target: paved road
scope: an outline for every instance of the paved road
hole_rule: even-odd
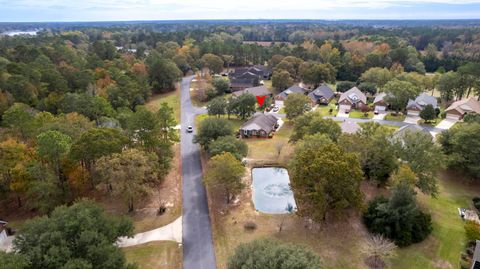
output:
[[[198,145],[192,142],[193,134],[187,134],[184,129],[189,125],[194,126],[195,115],[204,113],[204,109],[197,108],[193,106],[190,100],[190,83],[193,77],[183,78],[181,85],[181,144],[182,166],[183,190],[183,269],[212,269],[216,268],[216,264],[212,236],[206,192],[202,180],[202,170]]]

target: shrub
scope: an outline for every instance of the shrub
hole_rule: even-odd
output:
[[[244,224],[244,229],[250,231],[252,231],[256,229],[257,227],[256,223],[252,221],[249,221]]]
[[[480,210],[480,197],[474,197],[472,200],[474,205],[477,210]]]
[[[355,82],[349,81],[339,81],[338,83],[337,81],[336,90],[339,92],[345,92],[352,88],[356,85]]]
[[[471,241],[480,240],[480,224],[477,223],[472,221],[467,221],[464,227],[467,240]]]

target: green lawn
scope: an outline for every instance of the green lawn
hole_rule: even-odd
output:
[[[136,246],[121,249],[124,251],[128,263],[136,263],[139,269],[152,269],[163,268],[182,269],[182,259],[183,255],[181,246],[178,245],[178,243],[169,241],[161,241],[157,242],[152,242]]]
[[[389,113],[385,116],[384,120],[392,121],[396,121],[400,122],[404,121],[406,117],[403,113],[399,113],[396,115],[393,114],[393,113]]]
[[[321,112],[319,113],[323,116],[336,116],[337,112],[336,105],[336,100],[334,99],[327,105],[318,105],[317,110],[316,108],[315,112]],[[329,110],[332,109],[332,114],[329,113]]]
[[[235,117],[237,116],[232,115],[229,120],[232,124],[234,128],[235,132],[236,132],[240,129],[241,125],[247,120],[244,121],[238,118]],[[207,118],[216,118],[216,116],[211,116],[207,114],[201,114],[203,115],[199,115],[195,118],[195,122],[196,128],[198,128],[203,120]],[[225,114],[224,116],[220,116],[220,118],[228,119],[228,118]]]
[[[180,122],[180,112],[181,108],[180,99],[180,90],[178,87],[175,91],[163,94],[159,94],[152,97],[145,105],[149,110],[156,112],[159,108],[161,104],[162,103],[166,103],[171,107],[173,108],[175,116],[177,122]]]
[[[456,182],[457,178],[454,176],[444,174],[439,182],[439,194],[437,198],[419,194],[418,199],[423,208],[432,215],[434,229],[431,236],[425,241],[403,249],[398,250],[398,257],[394,259],[392,268],[404,269],[405,268],[459,268],[460,254],[464,249],[465,237],[463,225],[464,223],[458,215],[457,207],[468,207],[471,202],[471,198],[478,192],[478,188],[473,188]]]
[[[350,110],[349,117],[352,118],[356,118],[369,119],[373,118],[374,114],[373,112],[369,112],[367,113],[367,117],[365,117],[365,113],[357,110],[352,110],[351,112]]]
[[[418,124],[428,126],[435,126],[440,123],[443,119],[441,118],[436,118],[435,120],[429,121],[427,124],[423,119],[419,120]]]

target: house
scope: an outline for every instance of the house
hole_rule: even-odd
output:
[[[232,92],[240,91],[245,89],[248,88],[255,87],[259,85],[259,81],[258,78],[230,78],[230,88]]]
[[[403,141],[403,139],[407,133],[424,133],[430,135],[429,131],[428,131],[422,127],[416,124],[410,124],[402,127],[395,131],[392,137],[394,141]]]
[[[407,115],[412,116],[419,116],[420,112],[428,105],[432,105],[434,109],[435,108],[439,108],[438,107],[437,99],[435,97],[431,96],[426,93],[422,93],[414,100],[409,100],[406,108],[407,110]]]
[[[354,87],[349,90],[341,94],[341,95],[338,102],[339,106],[339,109],[348,112],[352,109],[360,109],[365,106],[367,105],[367,100],[366,95],[362,92],[356,87]]]
[[[289,88],[283,91],[279,94],[275,96],[275,100],[278,101],[285,101],[290,94],[294,93],[305,94],[303,95],[307,94],[307,89],[303,88],[298,85],[294,85]]]
[[[267,67],[263,65],[254,65],[256,66],[247,67],[237,68],[232,72],[229,73],[229,77],[232,78],[239,78],[247,76],[251,76],[251,74],[255,75],[258,79],[263,80],[267,80],[271,79],[272,74],[272,70]],[[246,73],[251,73],[249,74]]]
[[[314,104],[322,104],[327,105],[334,98],[335,94],[332,89],[325,84],[323,84],[318,87],[310,93],[308,95]]]
[[[240,135],[245,138],[256,136],[257,137],[262,137],[264,138],[271,137],[278,126],[278,118],[271,114],[257,114],[250,119],[241,126],[240,131]]]
[[[343,134],[344,133],[350,134],[354,134],[356,133],[362,129],[361,126],[356,123],[352,121],[347,120],[343,122],[342,123],[340,126]]]
[[[255,96],[263,96],[272,97],[272,93],[264,86],[256,86],[258,87],[253,87],[247,88],[241,91],[239,91],[233,92],[233,96],[237,97],[243,94],[249,93]]]
[[[471,269],[480,269],[480,240],[476,240],[476,244],[473,256],[472,261]]]
[[[459,120],[463,118],[466,114],[479,113],[480,113],[480,102],[475,99],[474,97],[470,97],[470,98],[457,101],[453,103],[445,110],[446,114],[446,118],[449,119]]]
[[[383,92],[376,94],[373,104],[374,106],[374,111],[378,112],[378,113],[386,111],[388,107],[388,103],[385,100],[385,96],[386,98],[387,94]]]

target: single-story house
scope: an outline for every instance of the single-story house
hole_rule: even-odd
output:
[[[255,96],[263,96],[272,97],[272,93],[264,86],[259,86],[255,87],[252,87],[244,89],[244,90],[233,92],[233,96],[237,97],[243,94],[249,93]]]
[[[272,70],[269,68],[263,65],[254,65],[256,66],[244,67],[236,68],[233,72],[229,73],[229,77],[232,78],[240,78],[246,74],[247,73],[254,74],[259,79],[264,80],[264,79],[268,80],[271,78],[272,74]]]
[[[403,141],[403,139],[407,133],[424,133],[430,135],[429,131],[420,126],[416,124],[411,124],[403,126],[394,132],[393,137],[394,141]]]
[[[385,96],[386,98],[387,94],[383,92],[376,94],[373,104],[374,106],[374,110],[378,112],[384,112],[386,111],[388,107],[388,103],[385,100]]]
[[[303,88],[298,85],[294,85],[292,86],[275,96],[275,100],[278,101],[285,101],[290,94],[294,93],[305,94],[303,95],[307,94],[307,89]]]
[[[352,109],[359,109],[367,105],[367,96],[356,87],[354,87],[349,90],[341,94],[341,95],[338,102],[340,110],[349,111]]]
[[[480,113],[480,102],[475,99],[474,97],[470,97],[470,98],[457,101],[453,103],[445,110],[447,119],[452,119],[459,120],[463,118],[466,114],[476,113]]]
[[[335,94],[332,89],[325,84],[323,84],[318,87],[310,93],[308,95],[314,104],[327,104],[334,98]]]
[[[240,91],[246,89],[246,88],[255,87],[259,85],[259,81],[258,78],[230,78],[230,87],[231,91],[235,92],[236,91]]]
[[[271,137],[278,126],[278,118],[271,114],[257,114],[250,119],[241,126],[240,131],[240,135],[245,138],[256,136],[257,137],[262,137],[264,138]]]
[[[362,129],[361,126],[354,122],[352,121],[346,120],[340,125],[342,132],[342,133],[353,134],[354,134],[361,130]]]
[[[420,112],[428,105],[432,105],[434,109],[435,108],[438,108],[438,103],[436,97],[428,95],[427,93],[422,93],[414,100],[409,100],[406,108],[407,110],[407,115],[414,116],[419,116]]]
[[[472,261],[471,269],[480,269],[480,240],[476,240],[476,244],[473,256]]]

